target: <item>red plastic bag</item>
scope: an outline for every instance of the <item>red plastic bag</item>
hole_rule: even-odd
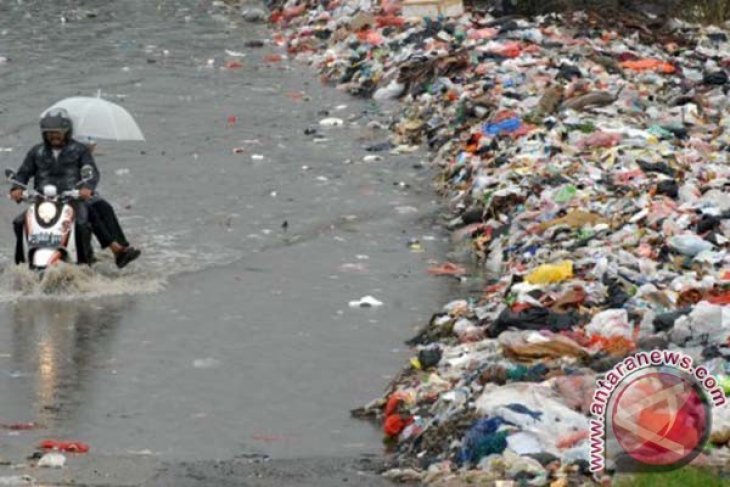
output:
[[[519,42],[509,42],[494,48],[490,51],[494,54],[504,57],[511,58],[515,58],[520,56],[522,52],[522,48]]]
[[[402,27],[405,23],[405,18],[394,15],[388,15],[376,17],[376,23],[378,27]]]
[[[239,69],[243,67],[243,65],[241,62],[234,60],[230,60],[232,61],[227,61],[225,64],[225,68],[230,70]]]
[[[269,20],[270,23],[274,24],[278,24],[283,18],[283,12],[280,10],[274,10],[271,14]]]
[[[704,298],[707,301],[712,304],[721,305],[730,305],[730,291],[714,290],[710,290]]]
[[[84,443],[80,442],[75,442],[73,441],[69,442],[53,440],[45,440],[40,443],[39,448],[46,450],[53,450],[70,453],[86,453],[90,450],[90,446]]]

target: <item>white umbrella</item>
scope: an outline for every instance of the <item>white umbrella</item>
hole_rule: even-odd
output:
[[[118,105],[103,99],[99,97],[72,97],[61,100],[44,111],[41,116],[54,109],[63,108],[68,112],[72,119],[75,135],[95,139],[103,139],[120,141],[135,140],[145,140],[144,136],[134,119],[125,109]]]

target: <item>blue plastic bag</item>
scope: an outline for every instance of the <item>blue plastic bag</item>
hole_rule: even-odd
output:
[[[458,459],[461,464],[467,463],[476,464],[484,457],[493,454],[501,454],[507,447],[507,443],[506,439],[508,435],[508,431],[498,431],[499,427],[505,424],[510,424],[499,417],[483,418],[476,421],[464,437],[462,449],[459,454]]]
[[[519,129],[522,125],[522,121],[517,117],[511,118],[495,123],[489,123],[484,126],[483,131],[485,134],[494,136],[505,133],[511,133]]]

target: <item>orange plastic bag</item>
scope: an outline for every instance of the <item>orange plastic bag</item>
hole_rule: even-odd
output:
[[[409,417],[404,418],[397,414],[393,414],[386,418],[383,424],[383,429],[385,434],[389,437],[395,437],[399,435],[405,428],[407,426],[413,422],[413,419]]]
[[[464,267],[448,262],[447,262],[440,265],[434,266],[428,269],[427,271],[430,275],[439,276],[461,276],[466,274],[466,270]]]
[[[596,335],[589,339],[588,344],[590,348],[601,350],[612,356],[626,356],[636,348],[635,342],[624,337],[619,336],[607,337]]]
[[[672,74],[676,72],[676,67],[669,63],[654,59],[640,59],[642,60],[626,61],[622,62],[621,66],[627,69],[638,71],[649,71],[647,70],[655,71],[666,74]]]
[[[403,393],[399,391],[395,391],[389,398],[384,409],[384,415],[389,416],[397,413],[399,407],[405,400],[407,396]]]
[[[359,41],[365,43],[370,44],[376,46],[381,45],[384,41],[383,37],[379,32],[371,30],[366,31],[358,32],[357,36]]]

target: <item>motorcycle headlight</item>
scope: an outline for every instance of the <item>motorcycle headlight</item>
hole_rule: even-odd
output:
[[[38,207],[37,211],[38,217],[46,223],[51,222],[56,216],[57,212],[57,208],[55,204],[48,202],[42,202]]]

